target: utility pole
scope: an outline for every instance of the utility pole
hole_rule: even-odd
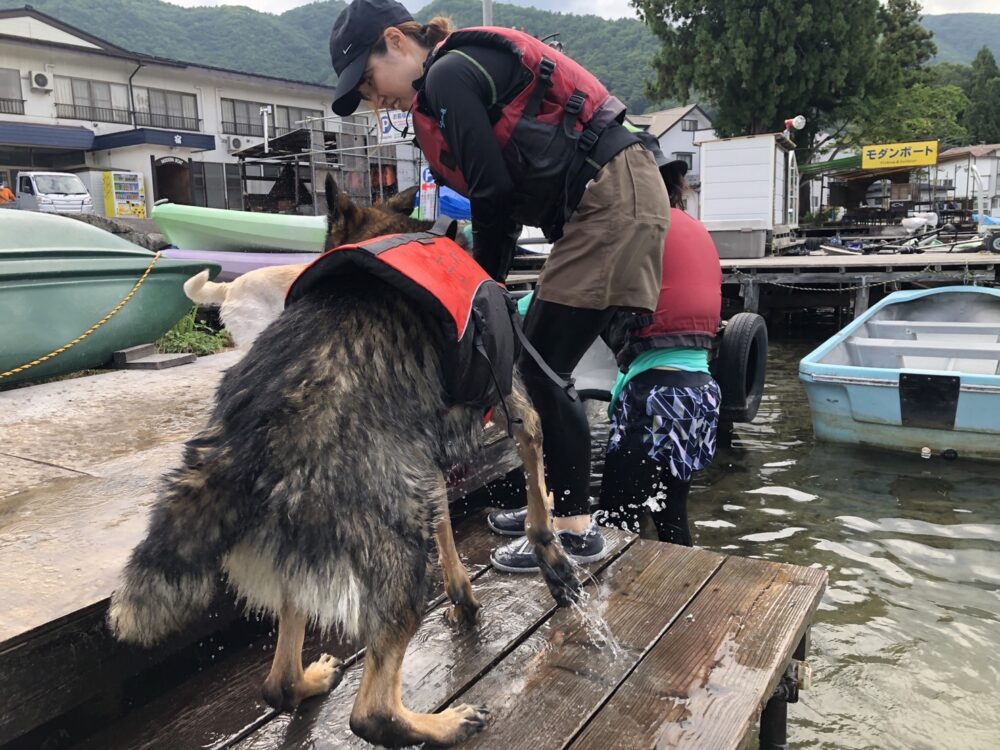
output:
[[[482,0],[482,22],[484,26],[493,26],[492,5],[492,0]]]

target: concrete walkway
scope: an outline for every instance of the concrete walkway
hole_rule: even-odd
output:
[[[6,603],[0,618],[0,643],[101,600],[109,594],[132,547],[141,538],[163,474],[178,463],[183,443],[205,423],[221,375],[242,356],[238,351],[201,358],[194,364],[161,371],[121,371],[27,387],[0,394],[0,570],[0,600]]]
[[[21,388],[0,393],[0,514],[4,497],[53,479],[100,475],[100,465],[118,457],[137,453],[164,443],[184,441],[202,426],[212,405],[213,395],[223,372],[243,355],[233,351],[201,358],[196,363],[160,371],[126,370]]]

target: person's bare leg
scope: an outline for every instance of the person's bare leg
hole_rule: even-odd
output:
[[[296,707],[303,699],[328,692],[342,679],[343,671],[340,661],[326,653],[304,670],[302,664],[302,651],[307,621],[306,616],[287,603],[282,609],[278,625],[278,638],[271,669],[263,687],[263,696],[268,704],[278,709],[290,709]]]
[[[462,705],[434,714],[416,713],[404,707],[401,700],[401,666],[407,646],[416,630],[419,620],[414,613],[405,623],[385,623],[380,632],[369,638],[362,680],[350,719],[350,727],[355,734],[373,744],[391,747],[397,747],[427,743],[439,746],[450,746],[465,740],[481,731],[486,725],[487,709],[482,706]]]

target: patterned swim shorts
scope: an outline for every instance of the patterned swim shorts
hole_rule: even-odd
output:
[[[669,370],[648,370],[629,381],[614,407],[607,450],[609,454],[618,450],[640,450],[656,463],[668,466],[672,475],[682,481],[689,481],[693,472],[702,470],[711,463],[715,455],[721,393],[718,384],[708,374]]]

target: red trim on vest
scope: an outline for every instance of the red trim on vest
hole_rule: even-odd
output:
[[[670,222],[664,248],[661,289],[656,309],[648,318],[651,322],[635,333],[634,338],[641,339],[680,334],[706,334],[714,338],[720,322],[722,273],[717,250],[709,233],[703,224],[680,209],[671,208]]]
[[[608,91],[598,79],[575,61],[528,34],[519,31],[497,27],[476,27],[453,32],[435,50],[431,65],[449,50],[468,45],[496,46],[519,56],[522,65],[533,74],[533,79],[512,101],[502,107],[500,117],[493,127],[493,133],[507,160],[515,156],[507,147],[536,87],[543,57],[553,62],[555,66],[550,85],[543,98],[535,120],[562,129],[566,102],[575,90],[584,93],[586,97],[575,124],[577,132],[582,129],[609,97]],[[448,146],[435,117],[425,113],[422,91],[417,93],[411,111],[416,139],[432,169],[442,182],[463,195],[468,195],[468,185],[453,156],[448,154]],[[528,163],[535,162],[529,153]]]

